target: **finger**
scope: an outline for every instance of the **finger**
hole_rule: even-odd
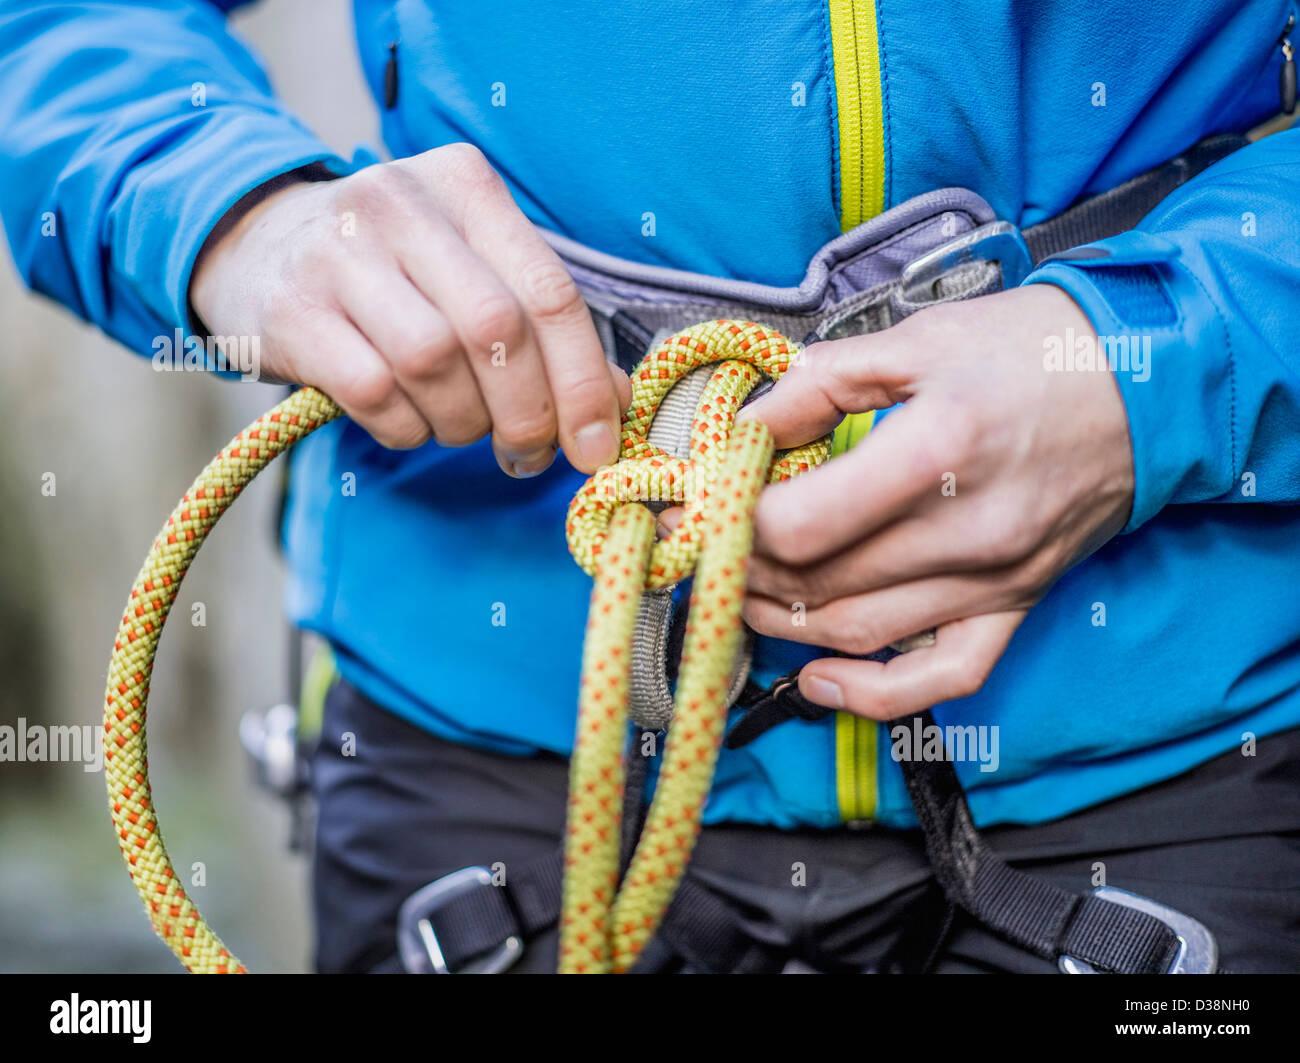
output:
[[[873,534],[887,524],[922,509],[921,502],[939,500],[961,457],[969,451],[974,430],[970,417],[946,403],[943,416],[931,416],[923,398],[892,414],[857,447],[804,475],[769,486],[760,496],[755,515],[755,552],[789,564],[804,565],[826,558]]]
[[[348,415],[384,446],[395,449],[410,449],[430,439],[432,428],[399,385],[390,366],[348,319],[341,314],[322,313],[306,319],[298,334],[302,350],[313,350],[310,374],[298,374],[301,380],[321,389],[338,403]]]
[[[621,410],[627,405],[621,401],[613,369],[607,360],[588,308],[566,266],[517,207],[503,184],[498,183],[484,196],[483,205],[466,214],[465,233],[468,243],[498,274],[516,296],[539,347],[556,410],[560,445],[574,466],[588,474],[617,459]]]
[[[656,535],[658,539],[667,539],[680,523],[685,513],[684,506],[670,506],[656,515]]]
[[[519,476],[536,475],[554,460],[557,427],[555,409],[538,346],[517,299],[493,269],[463,241],[461,234],[441,215],[432,213],[407,224],[398,245],[398,260],[416,286],[450,323],[457,337],[491,419],[494,447],[505,472]]]
[[[1021,610],[968,617],[946,624],[937,631],[934,645],[903,654],[885,663],[837,658],[820,659],[805,666],[799,674],[799,692],[814,702],[876,720],[893,719],[976,693],[984,684],[1026,614]]]
[[[785,376],[770,391],[743,409],[739,417],[761,419],[771,430],[778,449],[806,444],[830,432],[847,414],[888,407],[909,397],[912,377],[900,340],[901,334],[888,330],[871,335],[822,342],[805,349]]]
[[[623,413],[627,411],[632,401],[632,386],[628,374],[619,366],[611,364],[610,369],[614,381],[620,412],[620,420]]]
[[[826,647],[848,654],[873,653],[901,639],[962,617],[1027,605],[1027,596],[1005,577],[982,573],[922,580],[874,592],[839,598],[821,607],[811,608],[801,600],[781,601],[750,595],[743,605],[744,621],[761,634]]]
[[[753,555],[746,574],[749,592],[780,601],[802,600],[809,608],[816,608],[837,599],[921,580],[929,577],[983,571],[1010,566],[1016,560],[1009,548],[1002,554],[972,550],[972,544],[962,530],[937,520],[933,511],[920,518],[905,518],[888,525],[865,540],[837,554],[806,565],[788,565],[765,554]]]
[[[346,266],[339,288],[339,300],[348,316],[393,369],[401,388],[425,417],[440,445],[466,446],[490,432],[491,420],[456,334],[444,316],[418,290],[394,260],[387,271],[359,262],[354,266]]]

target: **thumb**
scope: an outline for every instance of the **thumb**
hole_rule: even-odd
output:
[[[757,418],[772,431],[777,449],[802,445],[829,433],[847,414],[885,408],[910,397],[913,377],[898,341],[887,332],[820,342],[801,350],[792,366],[770,391],[742,410],[738,419]]]

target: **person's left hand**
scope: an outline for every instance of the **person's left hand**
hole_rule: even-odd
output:
[[[743,411],[768,423],[780,448],[802,444],[829,432],[844,415],[903,403],[857,447],[811,473],[767,488],[759,501],[745,619],[758,633],[866,655],[914,633],[937,629],[934,644],[882,662],[826,657],[802,668],[800,692],[817,703],[885,720],[974,693],[981,687],[1028,610],[1064,572],[1123,528],[1131,507],[1134,478],[1125,407],[1102,351],[1103,371],[1048,371],[1044,357],[1049,337],[1096,337],[1090,321],[1066,293],[1050,285],[1033,285],[974,300],[931,308],[884,332],[818,344],[767,394]]]

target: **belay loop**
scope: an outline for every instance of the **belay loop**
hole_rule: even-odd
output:
[[[741,615],[755,504],[764,483],[785,479],[818,465],[830,456],[830,437],[783,453],[774,463],[771,433],[760,422],[734,420],[745,398],[763,378],[779,379],[799,357],[800,347],[775,331],[753,322],[721,320],[699,324],[670,337],[644,358],[632,375],[633,400],[624,418],[620,461],[590,478],[571,503],[566,530],[573,557],[595,580],[584,646],[577,732],[570,773],[559,969],[568,973],[622,972],[630,968],[655,932],[677,888],[696,841],[726,721],[728,680],[742,632]],[[653,801],[624,879],[619,883],[620,830],[632,634],[641,593],[680,581],[694,572],[694,579],[670,731]],[[702,392],[691,434],[689,462],[675,458],[648,442],[649,428],[663,396],[690,371],[715,362],[718,366]],[[684,517],[668,538],[656,542],[655,521],[643,501],[684,502]]]

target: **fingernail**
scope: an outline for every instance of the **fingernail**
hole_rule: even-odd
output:
[[[524,479],[534,477],[546,471],[553,462],[556,454],[556,447],[552,446],[535,452],[522,458],[511,462],[511,474],[516,478]]]
[[[575,436],[579,459],[586,467],[595,468],[614,462],[618,456],[618,441],[611,426],[604,422],[597,422],[586,426],[578,431]]]
[[[829,680],[815,676],[804,679],[800,685],[805,696],[810,700],[818,704],[836,709],[843,709],[845,705],[843,692],[839,685]]]

